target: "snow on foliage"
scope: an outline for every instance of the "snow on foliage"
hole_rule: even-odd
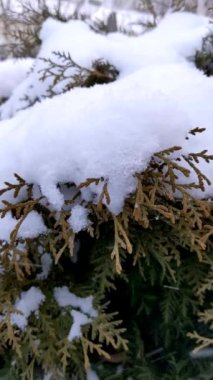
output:
[[[18,113],[14,118],[1,122],[0,137],[4,142],[0,155],[0,168],[1,186],[6,179],[12,179],[13,173],[17,172],[22,177],[29,183],[35,183],[39,184],[43,193],[56,210],[60,210],[64,203],[63,195],[57,187],[57,183],[70,182],[78,185],[88,178],[98,178],[102,177],[107,181],[111,200],[109,207],[112,212],[117,213],[121,211],[125,197],[134,191],[136,183],[133,175],[145,169],[151,157],[155,152],[173,145],[175,136],[175,143],[181,145],[187,133],[193,126],[188,120],[185,114],[169,99],[162,93],[145,89],[139,72],[136,76],[104,86],[99,86],[88,89],[78,89],[42,102],[31,109]],[[90,185],[82,194],[82,198],[86,200],[90,199],[97,203],[103,186]],[[10,151],[7,162],[2,158]]]
[[[22,292],[20,298],[16,301],[15,306],[16,310],[19,312],[15,312],[11,314],[11,323],[16,325],[17,326],[22,330],[26,329],[27,324],[27,320],[31,313],[35,313],[38,309],[40,305],[44,302],[45,297],[39,288],[33,287],[31,287],[31,288],[24,292]]]
[[[97,374],[92,369],[88,369],[87,374],[87,379],[85,380],[99,380],[99,378]]]
[[[34,238],[38,236],[47,232],[47,230],[46,226],[45,226],[41,216],[35,211],[31,211],[26,217],[20,227],[18,231],[18,238]],[[11,214],[7,214],[4,218],[0,218],[0,238],[1,240],[10,241],[10,235],[11,233],[15,228],[17,224],[17,219],[13,218]]]
[[[77,205],[72,208],[72,213],[68,221],[74,233],[78,233],[80,231],[86,229],[89,223],[88,218],[88,210],[80,205]]]
[[[165,17],[156,29],[143,35],[134,38],[118,33],[114,33],[107,35],[98,34],[91,30],[87,24],[81,21],[72,21],[64,23],[49,18],[44,24],[40,34],[42,45],[32,71],[26,80],[21,83],[14,92],[12,96],[7,103],[2,106],[0,110],[2,119],[10,117],[14,115],[16,111],[26,107],[29,103],[33,104],[37,100],[41,101],[45,97],[50,95],[48,91],[54,82],[54,76],[48,76],[45,81],[41,81],[43,70],[49,66],[45,59],[50,59],[56,63],[61,63],[60,59],[53,53],[58,52],[70,53],[72,58],[77,64],[87,68],[91,67],[93,61],[100,59],[107,60],[117,68],[120,73],[120,79],[140,69],[157,63],[159,66],[163,64],[184,62],[195,54],[196,50],[201,47],[202,39],[210,31],[210,26],[209,19],[204,17],[191,14],[177,13]],[[55,93],[61,93],[64,89],[75,70],[69,68],[65,73],[65,80],[61,81],[60,84],[54,87]],[[57,72],[55,67],[52,71]]]
[[[92,304],[93,302],[93,297],[91,296],[85,298],[79,297],[69,291],[69,289],[65,286],[63,287],[54,289],[54,295],[56,300],[60,307],[70,307],[73,309],[69,312],[73,320],[68,336],[68,340],[72,341],[72,340],[81,336],[81,326],[91,323],[92,319],[96,317],[97,313]],[[78,308],[80,310],[74,310]]]
[[[42,269],[41,273],[38,273],[36,277],[39,280],[43,280],[47,279],[53,263],[53,260],[50,254],[48,253],[44,253],[41,257],[41,263]]]
[[[81,326],[85,325],[91,322],[91,319],[89,318],[84,314],[76,310],[72,310],[71,313],[70,313],[73,319],[73,322],[70,331],[68,335],[68,340],[71,341],[74,339],[81,337]]]
[[[78,186],[88,178],[102,178],[104,182],[97,184],[91,183],[87,188],[81,189],[81,200],[97,203],[103,188],[103,184],[107,183],[111,201],[108,206],[111,212],[118,214],[122,209],[125,198],[136,189],[135,173],[144,171],[154,153],[174,145],[184,146],[185,152],[198,151],[212,146],[213,134],[211,124],[213,117],[212,100],[213,80],[206,77],[194,67],[190,60],[201,45],[202,39],[212,28],[209,18],[185,13],[166,15],[155,30],[138,37],[130,37],[117,33],[106,35],[95,34],[83,21],[72,21],[65,23],[49,19],[44,23],[41,33],[42,45],[32,71],[14,91],[11,97],[1,106],[0,138],[3,143],[0,155],[0,186],[6,180],[11,180],[16,172],[28,182],[39,185],[42,193],[56,210],[60,210],[64,203],[64,196],[56,184],[69,182]],[[53,52],[59,52],[70,55],[77,64],[89,69],[95,60],[102,59],[114,65],[119,71],[119,78],[114,82],[89,88],[75,88],[63,94],[65,87],[75,71],[74,67],[68,69],[64,80],[58,83],[54,93],[60,95],[49,98],[48,87],[53,86],[54,76],[50,75],[44,82],[40,80],[48,60],[59,59]],[[75,204],[70,222],[76,232],[87,227],[87,215]],[[185,140],[188,131],[198,126],[206,127],[207,131],[202,137]],[[200,169],[213,180],[213,174],[205,162]],[[23,111],[17,111],[37,102],[35,105]],[[209,187],[206,191],[206,197],[212,193]],[[79,225],[79,217],[83,217]]]
[[[93,307],[93,297],[91,296],[85,298],[79,297],[69,291],[69,289],[65,286],[60,288],[55,288],[54,292],[55,298],[60,307],[64,307],[71,306],[71,307],[80,309],[81,312],[86,314],[91,317],[95,317],[97,316],[97,312],[96,311]]]

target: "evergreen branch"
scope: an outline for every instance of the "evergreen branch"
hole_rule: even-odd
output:
[[[53,96],[60,92],[66,92],[76,87],[90,87],[96,84],[100,84],[107,83],[114,81],[117,77],[119,73],[115,67],[109,63],[101,59],[94,61],[89,69],[80,65],[71,57],[70,53],[60,52],[53,52],[53,56],[55,56],[56,60],[49,58],[38,58],[45,63],[45,67],[39,70],[39,74],[41,74],[40,79],[43,82],[49,79],[52,79],[52,82],[49,87],[47,92],[49,96]],[[61,83],[62,88],[58,90],[57,86]]]
[[[209,346],[213,345],[213,338],[208,338],[200,335],[195,331],[192,333],[188,333],[187,335],[191,338],[196,340],[197,347],[193,350],[193,353],[196,353],[201,350]]]
[[[111,255],[112,260],[115,259],[116,272],[121,273],[122,269],[120,256],[119,247],[120,247],[125,250],[130,254],[132,253],[132,246],[127,235],[127,234],[119,221],[117,217],[113,216],[114,226],[114,247],[112,252]]]

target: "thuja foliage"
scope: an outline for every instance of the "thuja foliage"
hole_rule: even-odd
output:
[[[77,19],[83,20],[88,23],[91,28],[96,32],[101,33],[107,33],[118,30],[123,32],[127,32],[124,29],[120,30],[121,29],[117,24],[115,12],[115,30],[111,29],[110,15],[106,21],[94,20],[90,19],[88,14],[83,13],[81,9],[81,5],[78,3],[72,12],[66,12],[66,5],[69,5],[69,0],[59,0],[54,2],[54,6],[49,2],[45,0],[38,0],[35,2],[28,0],[17,0],[17,5],[20,1],[21,12],[18,13],[9,0],[0,0],[0,22],[2,26],[1,31],[6,37],[7,43],[1,47],[1,55],[4,59],[9,56],[17,57],[35,57],[39,50],[41,43],[40,36],[40,32],[43,22],[50,17],[57,20],[64,22]],[[143,26],[150,27],[149,23]]]
[[[39,0],[35,2],[28,0],[20,1],[21,12],[18,13],[16,9],[13,8],[13,4],[6,0],[0,0],[0,20],[3,25],[3,32],[6,38],[11,43],[5,44],[5,55],[11,55],[15,57],[35,57],[39,49],[41,42],[39,35],[43,22],[49,17],[65,22],[71,19],[83,19],[86,17],[79,13],[78,6],[71,14],[67,14],[64,10],[64,1],[59,0],[52,5],[45,0]],[[20,2],[17,0],[17,4]]]
[[[82,66],[75,62],[69,53],[53,52],[53,59],[49,58],[39,58],[44,62],[44,66],[39,72],[40,76],[40,80],[43,82],[50,78],[52,79],[52,82],[47,90],[47,96],[51,97],[58,94],[60,91],[64,93],[76,87],[91,87],[97,84],[106,84],[116,80],[119,73],[117,69],[112,65],[108,62],[100,59],[96,60],[92,63],[91,68],[87,68]],[[62,84],[61,91],[57,86]]]
[[[203,189],[209,181],[198,169],[197,164],[201,159],[210,162],[213,158],[205,151],[184,156],[178,146],[155,154],[145,172],[136,174],[137,189],[126,201],[122,212],[116,216],[111,214],[106,205],[111,202],[105,178],[90,178],[76,188],[73,184],[58,184],[60,189],[72,189],[70,199],[66,200],[64,207],[60,213],[53,211],[35,185],[27,183],[16,173],[14,183],[6,183],[0,193],[4,200],[0,211],[2,219],[11,213],[18,221],[8,241],[1,241],[0,308],[0,353],[6,378],[30,380],[42,378],[43,374],[49,374],[51,379],[55,380],[75,378],[81,380],[86,378],[86,369],[92,364],[102,380],[111,379],[165,379],[210,379],[210,359],[198,360],[189,356],[195,345],[191,337],[197,341],[197,349],[213,345],[211,294],[212,290],[213,230],[212,200],[195,199],[190,193],[192,189]],[[54,297],[54,288],[66,286],[75,294],[82,297],[93,295],[97,316],[82,327],[81,336],[73,340],[68,340],[68,333],[73,322],[69,307],[59,307]],[[91,224],[87,231],[74,235],[68,222],[72,205],[81,201],[81,189],[92,183],[102,185],[102,191],[98,204],[83,203],[90,211]],[[11,315],[16,311],[15,303],[20,294],[33,286],[39,288],[46,297],[36,314],[31,312],[26,329],[20,329],[12,322]],[[40,214],[48,230],[46,234],[33,239],[23,239],[18,236],[22,224],[32,210]],[[53,263],[44,277],[42,259],[45,253],[51,255]],[[191,183],[188,179],[191,169],[197,174],[197,183]],[[196,128],[192,134],[202,131]],[[16,201],[8,201],[13,196]],[[81,246],[76,253],[76,245]]]
[[[203,190],[210,182],[198,167],[200,160],[204,160],[211,165],[213,157],[206,150],[185,155],[178,146],[154,154],[145,172],[135,174],[137,190],[126,199],[123,211],[117,216],[111,214],[107,207],[110,202],[107,180],[103,178],[85,178],[85,182],[78,186],[72,183],[59,183],[58,187],[61,192],[69,193],[61,212],[54,212],[37,185],[27,182],[16,173],[12,183],[6,182],[0,193],[2,201],[0,215],[2,219],[12,215],[17,221],[8,241],[0,241],[0,368],[0,379],[41,380],[47,373],[51,380],[86,380],[86,372],[91,364],[101,380],[175,380],[211,380],[213,371],[211,358],[199,359],[195,352],[213,346],[213,311],[212,300],[213,276],[212,272],[213,256],[213,208],[212,199],[198,199],[192,196],[192,190]],[[46,94],[50,97],[58,94],[56,88],[67,80],[62,92],[71,90],[75,87],[89,87],[95,84],[108,83],[116,79],[119,73],[110,63],[102,60],[95,61],[89,69],[81,66],[68,54],[57,52],[50,58],[43,59],[44,65],[39,74],[41,81],[52,78],[52,84]],[[93,306],[98,314],[81,327],[81,334],[74,340],[67,339],[73,322],[70,306],[59,307],[54,296],[54,290],[64,286],[78,297],[93,296]],[[50,12],[42,6],[36,15],[27,5],[22,20],[33,27],[33,32],[23,28],[17,36],[18,40],[14,51],[15,55],[34,55],[39,43],[38,34],[42,23]],[[26,328],[20,329],[13,321],[17,299],[32,287],[39,288],[46,298],[37,311],[28,315]],[[47,229],[47,233],[31,239],[21,237],[20,229],[32,210],[40,214]],[[75,235],[68,222],[74,204],[81,204],[88,209],[91,223],[87,230]],[[91,184],[102,185],[101,195],[97,204],[83,202],[80,191]],[[189,133],[189,139],[196,133],[204,133],[203,129],[197,128]],[[190,182],[190,171],[196,174],[197,182]],[[63,20],[61,13],[56,9],[55,18]],[[44,264],[48,256],[49,267]],[[16,16],[6,11],[10,18]],[[66,76],[70,70],[72,75]]]
[[[195,63],[198,69],[202,70],[207,76],[212,76],[213,74],[213,34],[211,34],[209,35],[203,39],[202,48],[199,52],[198,50],[195,57]]]

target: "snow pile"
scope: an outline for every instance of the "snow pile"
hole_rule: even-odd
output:
[[[89,178],[102,178],[99,184],[92,183],[87,187],[81,189],[81,199],[72,206],[69,222],[75,233],[89,225],[88,214],[84,206],[89,201],[97,204],[106,183],[110,197],[110,202],[107,206],[114,215],[121,212],[125,199],[136,187],[135,173],[145,170],[152,155],[156,152],[175,145],[183,146],[185,153],[211,148],[213,140],[212,124],[213,116],[212,100],[213,78],[207,78],[193,66],[191,59],[212,26],[207,18],[190,14],[182,13],[166,16],[156,29],[142,36],[133,38],[116,33],[109,35],[99,35],[90,30],[87,24],[80,21],[74,21],[63,23],[49,19],[45,22],[41,32],[42,46],[32,72],[28,76],[14,91],[9,100],[1,106],[1,113],[0,132],[1,147],[0,156],[0,189],[5,180],[14,182],[13,174],[17,173],[29,183],[39,185],[42,193],[54,209],[60,211],[64,204],[65,196],[58,184],[68,182],[78,186]],[[47,99],[49,86],[54,82],[52,76],[43,82],[39,80],[45,63],[41,58],[55,58],[53,51],[70,53],[75,62],[89,69],[94,60],[102,58],[114,65],[120,72],[119,78],[113,83],[86,88],[76,88],[64,94],[60,94],[64,88],[64,80],[59,85],[57,90],[60,95]],[[206,134],[193,139],[185,140],[188,131],[198,126],[207,128]],[[199,168],[213,180],[213,172],[210,164],[202,163]],[[26,94],[32,103],[39,100],[32,108],[18,112],[18,110],[27,106],[24,100]],[[202,196],[212,196],[212,190],[210,186]],[[73,67],[66,72],[68,81],[73,74]]]
[[[109,207],[112,212],[116,214],[120,212],[123,206],[124,200],[135,188],[136,182],[134,174],[145,169],[152,155],[157,151],[171,146],[175,143],[181,145],[187,133],[193,126],[183,112],[172,102],[160,92],[144,90],[140,74],[105,86],[99,86],[88,89],[78,89],[51,99],[47,99],[31,109],[18,113],[16,117],[0,123],[0,138],[4,143],[0,152],[0,188],[6,179],[14,182],[13,173],[17,173],[29,183],[35,183],[40,185],[42,193],[56,210],[60,210],[64,203],[63,195],[57,187],[57,183],[69,182],[78,185],[88,178],[98,178],[103,177],[107,182],[111,200]],[[103,183],[98,185],[92,184],[81,192],[82,199],[97,202],[102,191]]]
[[[119,33],[114,33],[107,35],[98,34],[92,31],[86,23],[79,21],[72,21],[64,23],[52,19],[48,19],[44,24],[40,36],[42,44],[38,57],[35,61],[33,70],[26,80],[21,83],[14,92],[9,101],[0,108],[1,118],[4,119],[13,116],[17,110],[25,108],[37,100],[42,101],[44,97],[49,96],[48,90],[54,84],[54,76],[48,77],[45,81],[41,81],[42,73],[49,65],[43,59],[50,59],[57,64],[62,64],[62,62],[53,52],[58,52],[69,53],[74,61],[79,65],[90,69],[93,61],[100,59],[108,61],[118,69],[120,73],[120,78],[124,78],[129,74],[133,73],[140,69],[157,63],[159,65],[171,63],[181,63],[195,54],[196,49],[201,48],[202,38],[209,33],[211,25],[208,18],[191,14],[180,14],[176,13],[165,17],[156,29],[141,36],[133,38]],[[73,68],[68,68],[65,74],[65,79],[58,85],[53,88],[56,93],[61,93],[74,73]]]
[[[30,289],[25,292],[22,292],[20,298],[16,301],[15,306],[16,310],[17,308],[18,313],[12,313],[11,316],[11,322],[13,325],[17,325],[21,330],[24,330],[27,326],[27,320],[31,313],[35,313],[39,308],[40,305],[44,302],[45,298],[45,297],[39,288],[33,287],[30,288]]]
[[[92,304],[93,302],[93,298],[94,297],[90,296],[86,298],[78,297],[74,294],[70,292],[68,288],[64,286],[64,287],[54,289],[54,295],[57,302],[60,307],[71,307],[72,309],[70,313],[73,320],[72,326],[68,335],[68,340],[72,341],[72,340],[81,336],[81,326],[86,324],[91,323],[92,319],[96,317],[97,313]],[[78,308],[80,310],[74,310]]]
[[[185,154],[192,152],[200,152],[206,148],[212,155],[213,137],[213,129],[212,125],[213,115],[213,110],[211,97],[213,92],[213,77],[207,77],[201,72],[189,64],[184,63],[182,64],[155,65],[143,69],[140,72],[141,83],[143,82],[144,89],[149,89],[149,91],[157,91],[162,92],[183,112],[187,115],[189,123],[194,127],[201,127],[206,128],[205,132],[189,138],[189,140],[184,139],[181,144],[175,139],[180,137],[181,130],[177,134],[177,136],[173,135],[173,145],[181,145]],[[213,176],[212,163],[201,161],[198,167],[210,180],[213,184]],[[193,190],[193,194],[200,197],[212,197],[213,193],[211,185],[206,187],[205,193]],[[197,181],[195,176],[192,172],[189,181]],[[167,133],[173,133],[173,122],[171,122],[171,129]],[[134,75],[135,81],[139,73]]]

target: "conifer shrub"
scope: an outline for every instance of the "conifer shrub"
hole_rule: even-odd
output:
[[[8,42],[4,47],[5,51],[5,56],[11,55],[15,57],[35,57],[39,49],[41,42],[39,35],[40,30],[43,23],[46,19],[50,17],[59,21],[66,22],[72,19],[83,19],[87,16],[80,14],[77,5],[74,12],[67,14],[64,10],[63,6],[64,2],[60,0],[55,2],[53,6],[45,0],[39,0],[35,2],[26,0],[22,1],[17,0],[17,4],[20,3],[22,12],[17,12],[16,8],[14,8],[12,4],[6,0],[0,0],[0,7],[1,11],[0,16],[0,21],[3,26],[2,31]]]
[[[115,216],[108,209],[111,200],[106,178],[87,178],[78,186],[72,183],[58,183],[59,189],[70,193],[60,212],[54,211],[36,184],[26,182],[18,173],[14,173],[14,181],[6,182],[0,193],[2,200],[0,215],[2,219],[12,215],[17,221],[7,241],[0,241],[0,378],[18,380],[85,380],[90,366],[94,369],[101,380],[190,380],[211,380],[213,368],[211,358],[198,359],[195,352],[213,346],[213,311],[212,300],[213,276],[212,272],[213,256],[213,200],[193,197],[192,190],[203,190],[211,183],[199,169],[198,164],[202,159],[211,166],[213,157],[205,150],[186,155],[178,145],[154,154],[144,172],[135,174],[137,189],[126,199],[122,212]],[[40,73],[42,82],[51,76],[54,82],[48,90],[48,97],[56,96],[55,86],[64,80],[64,73],[67,68],[76,68],[75,74],[66,85],[62,92],[70,91],[75,87],[89,87],[114,81],[119,74],[118,70],[108,62],[101,60],[94,61],[90,69],[82,67],[65,53],[55,52],[54,56],[60,60],[44,59],[45,67]],[[91,222],[86,231],[74,233],[68,222],[71,212],[71,206],[80,200],[80,191],[92,184],[103,187],[98,203],[84,202],[84,207],[88,210]],[[21,238],[19,232],[27,216],[34,211],[38,212],[46,227],[46,233],[33,238]],[[32,307],[25,320],[19,308],[21,300],[29,295],[31,291],[42,296],[35,312]],[[36,38],[31,42],[20,34],[18,48],[22,55],[33,55],[33,49],[39,42]],[[189,132],[188,138],[192,139],[194,134],[205,133],[204,128],[196,128]],[[72,307],[62,299],[65,294],[75,300],[76,306]],[[82,320],[78,333],[75,337],[76,315]],[[190,172],[195,174],[197,182],[189,182]],[[35,22],[36,36],[43,19]],[[26,19],[30,22],[32,15],[28,9]],[[62,18],[57,12],[56,17]]]
[[[17,225],[11,233],[9,242],[1,241],[1,257],[0,294],[1,302],[0,339],[2,360],[10,360],[10,371],[19,379],[34,379],[41,372],[50,374],[51,379],[70,379],[73,374],[79,379],[85,379],[85,371],[91,363],[96,367],[101,379],[111,379],[111,374],[116,372],[116,366],[122,362],[122,370],[113,379],[142,378],[157,379],[162,372],[165,379],[173,379],[175,369],[179,378],[188,379],[208,367],[207,363],[198,363],[190,358],[189,351],[193,349],[193,343],[187,336],[193,337],[201,348],[212,344],[211,332],[212,314],[210,294],[212,287],[212,260],[213,246],[212,201],[193,198],[188,192],[193,188],[202,188],[208,179],[197,169],[195,163],[201,159],[208,161],[213,158],[205,152],[180,157],[184,161],[188,161],[198,176],[198,183],[177,183],[178,170],[187,179],[189,172],[182,163],[170,157],[180,147],[175,147],[155,154],[145,172],[136,174],[138,184],[136,192],[127,199],[122,213],[117,216],[112,215],[103,203],[104,198],[110,203],[110,196],[105,182],[98,205],[87,203],[92,223],[88,230],[75,235],[67,221],[71,213],[64,208],[59,215],[49,209],[48,205],[42,197],[34,198],[33,193],[34,184],[28,184],[16,174],[14,183],[6,183],[1,195],[10,192],[17,197],[21,191],[26,194],[22,202],[12,203],[5,201],[0,211],[2,219],[10,212],[17,220]],[[70,341],[68,335],[72,320],[69,306],[60,307],[53,294],[58,287],[65,287],[81,298],[93,295],[93,304],[97,314],[82,327],[81,337]],[[31,288],[39,288],[46,297],[36,314],[30,314],[26,328],[21,329],[13,323],[16,300]],[[47,234],[33,239],[19,239],[18,232],[22,223],[32,210],[39,212],[48,229]],[[47,252],[51,263],[47,274],[43,273],[45,267],[42,263]],[[101,183],[103,179],[86,179],[79,187],[87,186],[92,182]],[[77,200],[78,192],[77,187],[74,197],[66,201],[66,206]],[[81,247],[76,254],[76,243]],[[69,187],[74,184],[62,184]]]
[[[197,51],[195,58],[195,63],[197,68],[203,71],[205,75],[210,76],[212,76],[213,74],[213,34],[209,34],[208,36],[203,39],[202,47],[200,51]]]

